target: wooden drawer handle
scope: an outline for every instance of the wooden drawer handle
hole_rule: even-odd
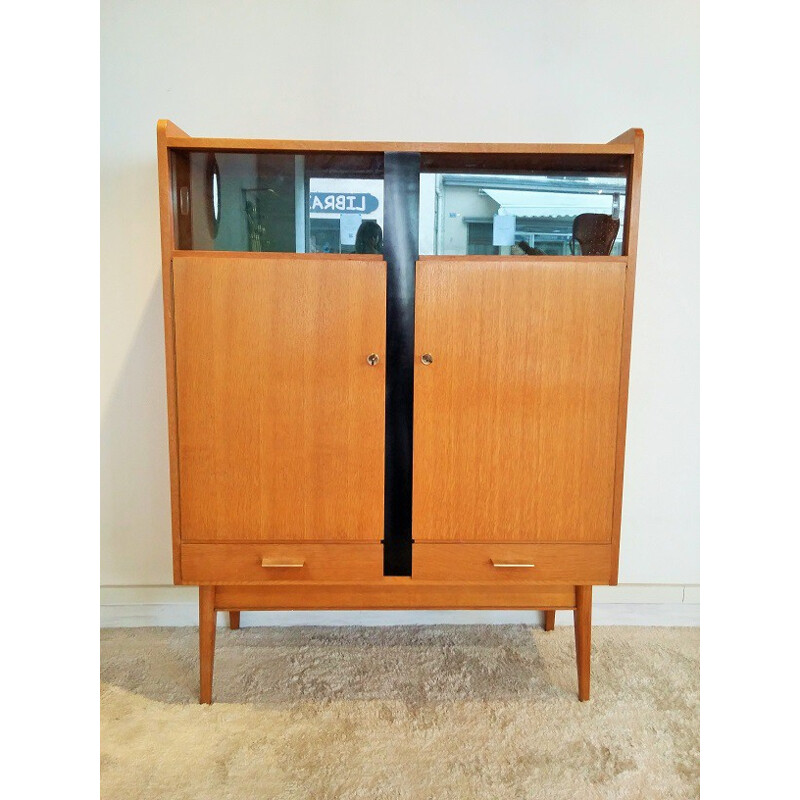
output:
[[[492,566],[496,568],[534,568],[536,564],[530,563],[519,563],[501,562],[490,559]]]
[[[305,562],[303,561],[298,562],[276,561],[264,558],[266,559],[262,559],[261,566],[265,568],[301,568],[305,566]]]

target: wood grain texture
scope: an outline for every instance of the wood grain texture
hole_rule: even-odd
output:
[[[642,130],[638,128],[631,128],[609,141],[608,144],[625,144],[634,147],[636,138],[642,133]]]
[[[575,607],[576,590],[574,586],[523,585],[515,584],[486,586],[482,585],[445,585],[429,584],[405,578],[394,580],[386,579],[378,584],[294,584],[219,586],[216,591],[216,604],[218,609],[255,610],[331,609],[358,609],[363,610],[404,609],[571,609]]]
[[[586,701],[590,699],[591,645],[592,595],[592,586],[577,586],[576,591],[576,607],[574,611],[574,626],[579,693],[579,700]]]
[[[544,630],[548,632],[553,631],[555,626],[555,610],[545,610]]]
[[[416,542],[413,553],[413,578],[421,580],[467,583],[585,583],[604,584],[608,582],[611,569],[611,545],[579,544],[476,543],[438,543]],[[508,564],[533,564],[533,567],[494,567],[492,561]]]
[[[576,263],[613,264],[626,265],[628,260],[626,256],[592,256],[588,258],[574,255],[559,256],[551,255],[494,255],[490,256],[482,255],[423,255],[419,257],[419,262],[444,262],[485,264],[489,259],[494,264],[525,265],[542,264],[551,266],[557,264],[575,265]],[[190,253],[195,254],[195,250]]]
[[[196,258],[228,260],[232,258],[239,260],[253,259],[251,260],[278,259],[285,261],[295,260],[303,262],[312,259],[316,261],[343,262],[353,261],[358,262],[372,262],[380,265],[384,256],[372,254],[306,253],[276,253],[241,251],[178,250],[173,251],[173,258]]]
[[[174,278],[182,541],[217,541],[234,540],[381,540],[383,533],[383,493],[385,369],[385,262],[373,259],[338,261],[314,257],[285,259],[281,254],[263,254],[261,258],[175,257]],[[366,363],[370,352],[382,358],[375,367]]]
[[[642,129],[632,129],[625,134],[632,139],[635,148],[628,177],[629,192],[626,206],[625,237],[628,268],[626,272],[625,295],[620,366],[620,378],[614,487],[614,506],[612,526],[612,540],[613,548],[611,585],[617,585],[618,579],[623,486],[626,442],[627,418],[635,281],[636,274],[643,157],[644,135]]]
[[[607,543],[611,541],[625,267],[620,259],[468,259],[431,257],[417,263],[415,362],[413,519],[415,541],[467,541]],[[428,367],[419,361],[423,353],[432,353],[434,362]]]
[[[165,120],[159,120],[158,124],[163,126],[165,133],[165,137],[170,139],[177,138],[183,138],[191,136],[169,120],[163,119]]]
[[[625,142],[588,144],[582,143],[472,143],[351,141],[331,140],[320,141],[171,136],[166,140],[169,148],[214,151],[244,152],[265,151],[296,152],[379,152],[462,153],[503,153],[577,155],[630,155],[633,151],[632,144]]]
[[[182,547],[182,571],[185,582],[193,584],[235,584],[310,581],[374,581],[383,578],[383,550],[379,542],[372,543],[341,543],[311,544],[303,542],[286,543],[232,544],[223,543],[205,544],[184,543]],[[289,563],[303,563],[303,567],[264,567],[261,562],[265,559],[272,562]]]
[[[211,586],[201,586],[199,592],[199,641],[200,703],[208,704],[212,703],[213,671],[214,667],[216,624],[215,588]]]
[[[229,611],[229,626],[231,630],[240,630],[240,611]]]
[[[167,149],[166,141],[168,134],[183,133],[167,120],[160,120],[157,124],[157,149],[162,268],[162,287],[165,339],[166,376],[170,478],[173,566],[173,579],[176,584],[182,583],[180,568],[180,496],[179,479],[176,382],[175,377],[174,320],[172,276],[172,254],[174,246],[174,205],[170,171],[169,153]]]

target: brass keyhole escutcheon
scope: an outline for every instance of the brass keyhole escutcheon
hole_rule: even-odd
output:
[[[422,364],[427,365],[429,365],[433,363],[433,357],[430,353],[426,353],[421,356],[421,360]]]
[[[379,363],[379,356],[374,353],[367,355],[367,362],[370,366],[374,366]]]

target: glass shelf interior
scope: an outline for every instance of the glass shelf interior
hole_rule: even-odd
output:
[[[384,154],[367,152],[216,152],[175,150],[171,152],[176,244],[180,250],[309,253],[382,253],[385,209],[384,194]],[[583,161],[580,169],[559,167],[557,157],[545,168],[518,155],[511,159],[463,156],[438,161],[424,158],[419,176],[419,255],[576,255],[624,255],[627,170],[622,162],[593,169],[590,161]]]

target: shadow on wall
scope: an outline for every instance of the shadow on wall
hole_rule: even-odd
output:
[[[101,582],[107,585],[172,584],[170,495],[163,310],[160,268],[110,396],[101,414]]]

